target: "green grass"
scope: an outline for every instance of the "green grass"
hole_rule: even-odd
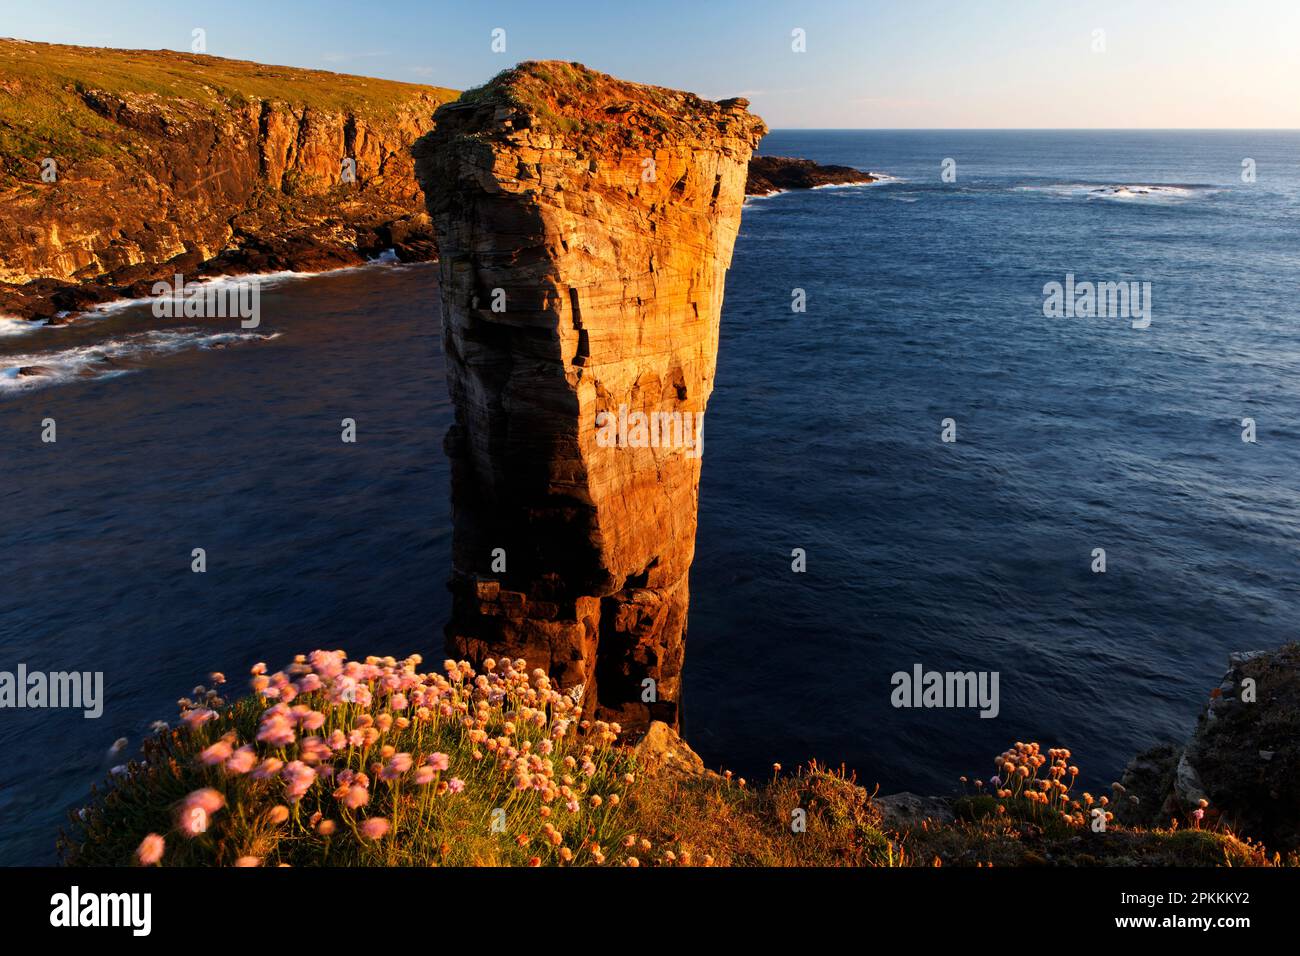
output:
[[[261,100],[285,102],[327,112],[347,112],[380,120],[391,117],[424,93],[441,102],[456,98],[456,91],[437,87],[176,52],[105,49],[32,43],[0,39],[0,157],[10,175],[20,175],[17,168],[50,154],[65,162],[112,155],[135,139],[86,105],[81,92],[94,89],[115,96],[151,96],[174,104],[182,102],[211,115]]]
[[[466,91],[460,101],[466,103],[493,103],[517,109],[529,116],[535,126],[559,134],[576,135],[593,140],[595,146],[611,144],[638,145],[665,136],[678,135],[686,139],[716,134],[717,112],[710,103],[693,94],[656,86],[627,82],[585,67],[582,63],[559,61],[525,61],[498,74],[485,85]]]

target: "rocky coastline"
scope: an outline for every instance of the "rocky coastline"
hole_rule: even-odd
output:
[[[154,282],[280,271],[318,272],[363,263],[391,249],[402,262],[433,259],[437,252],[413,173],[410,144],[432,128],[433,110],[457,94],[452,90],[164,51],[122,51],[0,40],[0,315],[55,324],[106,301],[149,296]]]
[[[1186,854],[1199,834],[1228,835],[1232,846],[1246,848],[1259,860],[1300,862],[1300,806],[1294,801],[1300,782],[1300,642],[1273,650],[1232,653],[1219,685],[1210,690],[1193,732],[1185,741],[1162,743],[1134,756],[1106,798],[1114,817],[1111,832],[1061,839],[1048,827],[1020,822],[1013,825],[1014,849],[1008,862],[1044,865],[1131,865],[1146,861],[1148,853],[1170,851],[1182,838],[1187,844],[1165,861],[1175,865],[1223,864],[1223,859],[1205,861]],[[868,807],[873,822],[887,832],[911,836],[936,849],[936,863],[961,865],[987,860],[996,841],[992,832],[968,830],[987,816],[996,801],[971,789],[962,794],[924,795],[906,791],[884,794],[849,785],[857,794],[850,800]],[[645,766],[684,778],[724,780],[666,725],[653,722],[634,749]]]
[[[94,51],[0,39],[0,315],[56,324],[108,300],[148,297],[157,281],[285,271],[317,272],[360,265],[390,250],[404,262],[438,260],[448,384],[456,415],[444,447],[452,462],[453,610],[444,632],[449,653],[476,666],[527,661],[529,680],[553,689],[582,721],[626,732],[638,787],[624,792],[640,831],[667,849],[662,863],[689,862],[686,843],[718,847],[718,863],[766,865],[1265,865],[1300,862],[1300,645],[1234,654],[1187,740],[1163,744],[1133,758],[1107,798],[1114,826],[1090,831],[1077,801],[1069,815],[1043,810],[1023,793],[996,796],[982,781],[961,795],[880,794],[816,763],[747,790],[745,780],[708,768],[678,732],[701,466],[700,431],[678,429],[671,440],[602,442],[601,416],[700,423],[713,387],[724,286],[746,196],[879,181],[867,171],[786,157],[751,156],[767,128],[741,98],[710,102],[680,91],[626,82],[570,62],[526,62],[468,93],[162,52]],[[12,117],[43,111],[60,159],[54,179],[36,183],[23,158],[45,143],[23,142]],[[788,819],[806,809],[814,837],[791,843]],[[117,826],[88,833],[77,854],[115,837]],[[172,787],[163,785],[158,818],[170,816]],[[141,788],[157,770],[137,766]]]
[[[286,271],[312,273],[364,264],[386,253],[405,263],[435,260],[437,247],[409,152],[415,140],[432,130],[434,110],[458,95],[452,90],[165,51],[113,51],[0,39],[0,317],[58,325],[107,302],[149,297],[155,283]],[[877,178],[852,168],[781,157],[753,157],[744,193],[757,196],[824,185],[873,182]],[[13,132],[46,112],[54,116],[53,143]]]
[[[870,184],[878,181],[879,177],[853,167],[838,165],[822,165],[807,159],[772,156],[755,156],[750,161],[745,191],[747,195],[761,197],[798,189],[806,189],[838,185]]]

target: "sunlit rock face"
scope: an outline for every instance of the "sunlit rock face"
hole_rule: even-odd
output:
[[[438,240],[447,374],[457,417],[445,443],[452,462],[454,612],[447,631],[450,652],[474,660],[503,655],[524,658],[569,688],[583,687],[584,712],[635,727],[655,718],[677,723],[706,410],[714,379],[724,281],[740,221],[748,160],[765,127],[741,99],[712,103],[682,92],[620,81],[573,63],[526,63],[437,111],[435,130],[415,145],[417,169]]]

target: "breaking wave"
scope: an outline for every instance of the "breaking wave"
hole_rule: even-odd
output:
[[[46,325],[44,320],[32,321],[4,316],[0,316],[0,338],[14,337],[27,334]]]
[[[193,349],[216,349],[278,338],[280,333],[230,332],[210,332],[193,329],[180,329],[137,333],[95,344],[43,352],[0,356],[0,394],[74,382],[114,377],[137,371],[149,357]]]
[[[1061,183],[1059,184],[1025,185],[1015,187],[1016,191],[1042,194],[1064,199],[1076,199],[1121,202],[1162,204],[1181,203],[1210,196],[1220,190],[1216,186],[1191,184],[1143,184]]]

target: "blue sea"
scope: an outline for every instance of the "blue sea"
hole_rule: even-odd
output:
[[[748,201],[727,286],[716,387],[709,405],[685,678],[684,732],[707,762],[755,778],[815,757],[886,791],[954,792],[960,775],[987,776],[992,756],[1019,739],[1072,748],[1088,788],[1104,788],[1143,747],[1186,736],[1231,651],[1280,646],[1300,633],[1300,132],[1003,132],[775,131],[760,150],[882,172],[876,184],[788,193]],[[435,266],[381,265],[320,276],[266,280],[260,329],[241,331],[230,320],[156,320],[147,305],[119,305],[95,321],[31,331],[0,322],[0,670],[103,670],[107,704],[98,721],[67,711],[0,710],[0,864],[50,863],[60,821],[212,669],[236,675],[317,647],[440,658],[450,549],[447,466],[440,443],[451,417],[440,354]],[[893,673],[928,670],[998,672],[999,712],[893,707]],[[1151,322],[1044,316],[1044,285],[1075,281],[1151,283]],[[357,444],[339,441],[341,419],[356,419]],[[206,549],[207,573],[190,573],[192,548]],[[41,442],[43,419],[56,419],[57,443]],[[1254,419],[1257,442],[1242,442],[1244,418]],[[1093,573],[1095,549],[1105,549],[1106,573]],[[36,364],[48,374],[19,378],[17,368]],[[795,548],[806,554],[806,572],[791,570]],[[955,422],[956,442],[942,441],[943,420]],[[803,290],[807,311],[792,311],[793,290]]]

